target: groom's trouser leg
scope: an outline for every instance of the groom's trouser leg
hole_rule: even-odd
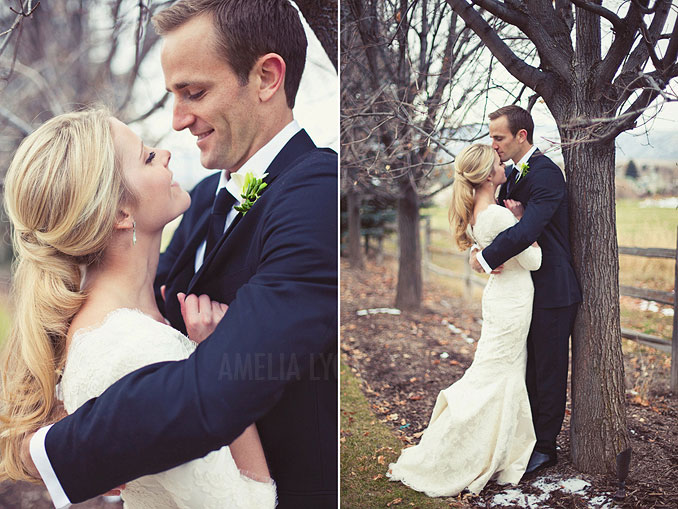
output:
[[[569,340],[573,326],[578,304],[566,307],[558,308],[535,308],[527,341],[528,355],[526,381],[537,441],[534,450],[553,455],[556,451],[556,438],[561,429],[565,411],[569,350]]]

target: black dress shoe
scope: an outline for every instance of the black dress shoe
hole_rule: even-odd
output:
[[[551,455],[534,450],[532,454],[529,461],[526,469],[525,474],[531,474],[554,465],[558,462],[555,454]]]

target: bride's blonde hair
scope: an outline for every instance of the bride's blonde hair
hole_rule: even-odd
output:
[[[452,189],[452,199],[448,215],[455,239],[460,249],[465,250],[473,245],[473,241],[467,233],[467,228],[473,215],[474,205],[474,189],[484,183],[493,170],[495,155],[495,151],[491,146],[482,144],[473,144],[463,149],[457,156],[455,160],[455,178]]]
[[[4,202],[13,230],[14,263],[12,296],[15,307],[12,328],[1,355],[0,421],[0,479],[33,480],[22,464],[20,454],[23,436],[48,423],[56,402],[55,388],[65,361],[66,335],[73,317],[87,298],[81,288],[83,269],[99,260],[113,233],[116,217],[122,203],[136,203],[126,184],[115,155],[109,114],[104,108],[60,115],[46,122],[21,142],[5,178]]]

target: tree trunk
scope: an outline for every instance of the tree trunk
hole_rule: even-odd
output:
[[[569,148],[564,150],[565,165],[568,170],[568,191],[572,250],[575,270],[582,288],[583,301],[579,308],[572,337],[572,373],[571,386],[572,408],[570,436],[573,464],[582,472],[616,472],[616,456],[630,446],[625,416],[625,393],[623,360],[621,346],[618,248],[616,234],[614,175],[615,165],[615,141],[600,143],[575,143],[588,134],[561,128],[561,139],[576,142]],[[596,107],[589,103],[588,115],[595,114]]]
[[[419,219],[419,200],[414,182],[405,176],[400,183],[401,193],[398,202],[399,260],[399,269],[396,300],[396,308],[414,310],[419,308],[421,304],[422,292],[421,253]]]
[[[360,197],[356,191],[352,182],[349,182],[346,195],[347,199],[348,219],[349,255],[349,263],[352,268],[363,269],[363,260],[360,243],[361,233],[360,222]]]
[[[338,0],[296,0],[296,4],[321,44],[336,71],[338,64]]]

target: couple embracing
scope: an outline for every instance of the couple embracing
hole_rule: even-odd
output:
[[[491,478],[501,483],[518,483],[524,474],[532,474],[557,463],[556,438],[561,428],[565,412],[569,341],[581,295],[571,262],[567,192],[562,171],[533,145],[534,124],[530,114],[519,106],[506,106],[490,114],[489,132],[493,145],[473,145],[462,150],[456,159],[450,219],[456,242],[462,250],[472,246],[470,264],[476,270],[491,274],[482,296],[482,330],[473,362],[460,380],[439,393],[429,424],[418,445],[404,450],[396,463],[390,465],[388,476],[430,496],[453,496],[466,489],[477,495]],[[515,164],[506,167],[504,163],[509,160]]]
[[[5,179],[5,205],[11,221],[16,255],[14,326],[4,352],[0,475],[14,479],[43,480],[56,507],[64,507],[118,487],[128,508],[157,508],[329,508],[337,506],[337,220],[337,157],[333,151],[318,149],[293,118],[292,109],[305,63],[306,39],[297,10],[286,0],[181,0],[153,18],[155,28],[163,38],[162,65],[167,89],[174,95],[173,127],[196,135],[203,167],[223,170],[199,183],[189,195],[173,181],[168,151],[146,146],[133,131],[101,109],[56,116],[23,140]],[[159,256],[162,227],[183,213],[183,218],[166,251]],[[70,415],[58,421],[59,398]]]

